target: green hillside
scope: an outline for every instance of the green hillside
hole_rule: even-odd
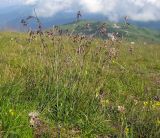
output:
[[[144,45],[138,41],[132,48],[128,41],[123,41],[119,43],[114,43],[114,45],[106,45],[104,40],[98,39],[77,39],[73,41],[72,37],[64,36],[56,36],[52,38],[44,36],[44,40],[47,46],[44,48],[38,34],[32,42],[28,42],[28,35],[24,33],[17,33],[1,32],[0,35],[0,138],[89,138],[159,138],[160,134],[160,120],[159,116],[160,102],[160,45],[153,43]],[[143,30],[143,36],[151,35],[144,32],[149,30]],[[62,27],[72,29],[71,25],[67,25]],[[137,28],[131,27],[133,34]],[[92,24],[96,26],[97,22]],[[82,26],[85,22],[81,22]]]
[[[113,27],[115,23],[111,22],[104,22],[90,21],[86,21],[86,20],[84,21],[74,22],[69,24],[63,25],[60,27],[63,29],[67,29],[71,31],[75,30],[74,31],[74,33],[82,33],[90,35],[90,34],[94,34],[100,26],[104,23],[105,23],[105,27],[107,28],[107,32],[109,33],[118,32],[122,37],[122,35],[129,41],[140,41],[149,42],[154,43],[152,42],[159,43],[160,41],[160,31],[151,30],[146,28],[142,28],[132,25],[127,26],[129,27],[125,27],[124,24],[120,23],[116,23],[116,25],[120,27],[119,29]],[[90,25],[90,29],[86,29],[86,24],[89,23]],[[104,40],[106,37],[107,36],[103,36]],[[99,36],[98,33],[97,36]],[[128,31],[128,35],[127,33]]]

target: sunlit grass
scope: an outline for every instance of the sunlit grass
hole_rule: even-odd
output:
[[[104,48],[101,40],[94,39],[85,49],[83,54],[76,53],[79,43],[73,43],[68,37],[62,37],[61,41],[55,40],[55,45],[52,45],[47,39],[48,47],[43,48],[38,40],[30,44],[26,40],[25,34],[20,34],[0,33],[0,118],[0,135],[11,138],[21,137],[26,138],[33,137],[32,129],[29,124],[28,115],[31,111],[36,111],[40,113],[40,118],[46,122],[50,126],[54,128],[60,127],[60,137],[147,137],[152,137],[156,138],[160,135],[159,122],[159,102],[153,98],[160,95],[160,46],[151,44],[145,45],[141,43],[135,43],[133,54],[129,52],[130,43],[126,42],[113,46],[118,48],[118,58],[109,59],[107,53],[109,48]],[[12,39],[13,35],[18,38],[18,42]]]

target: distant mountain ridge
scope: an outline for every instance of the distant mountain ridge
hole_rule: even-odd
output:
[[[20,25],[20,21],[21,19],[26,17],[30,15],[32,15],[33,7],[29,6],[12,6],[10,7],[6,7],[2,8],[1,6],[0,11],[1,9],[0,18],[0,30],[7,30],[11,29],[14,30],[21,31],[22,29]],[[52,17],[46,18],[40,18],[42,23],[43,23],[44,28],[49,28],[53,26],[53,25],[57,25],[66,24],[75,21],[76,13],[70,12],[60,12],[58,13]],[[140,27],[153,29],[158,30],[160,30],[160,21],[154,22],[145,22],[131,21],[130,20],[131,24],[136,25]],[[104,16],[99,14],[91,14],[87,13],[83,15],[82,19],[93,20],[100,21],[104,21],[108,20],[107,17]]]
[[[151,29],[143,28],[133,25],[132,24],[127,27],[125,27],[124,23],[118,23],[106,21],[100,22],[102,21],[94,21],[82,20],[84,21],[74,22],[73,22],[69,24],[62,25],[59,27],[63,29],[61,30],[66,30],[73,31],[74,29],[74,33],[80,33],[88,35],[90,35],[94,34],[99,37],[99,36],[99,33],[94,33],[97,32],[98,28],[104,24],[106,24],[103,26],[107,29],[107,33],[109,34],[113,33],[117,33],[121,36],[125,36],[123,37],[130,41],[138,41],[138,40],[146,42],[156,42],[160,43],[160,31],[153,30]],[[87,30],[86,28],[86,25],[89,24],[90,24],[90,26]],[[105,39],[107,36],[108,35],[104,35],[104,36]],[[100,36],[101,37],[103,37],[103,36]]]

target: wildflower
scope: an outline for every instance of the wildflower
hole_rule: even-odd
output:
[[[32,128],[35,124],[35,120],[39,117],[39,113],[37,112],[31,112],[30,114],[29,112],[29,116],[28,114],[30,122],[30,126],[32,126]]]
[[[114,48],[110,48],[109,51],[109,58],[112,59],[117,57],[118,53],[118,51]]]
[[[100,102],[102,106],[103,107],[104,107],[109,104],[109,100],[103,100],[103,98]]]
[[[37,112],[30,112],[29,115],[29,117],[38,117],[39,115],[39,113]]]
[[[131,42],[131,45],[135,45],[135,42]]]
[[[99,95],[99,92],[96,92],[96,99]]]
[[[129,128],[127,127],[126,126],[125,130],[124,130],[126,135],[130,134],[129,133]]]
[[[133,54],[134,49],[133,44],[134,46],[134,42],[131,42],[132,46],[129,47],[129,50],[130,54]]]
[[[160,126],[160,120],[158,119],[157,118],[156,125]]]
[[[147,102],[143,102],[144,107],[145,106],[148,106],[150,104]]]
[[[160,102],[156,102],[152,104],[153,109],[154,108],[156,108],[160,107]]]
[[[160,107],[160,102],[155,102],[155,106]]]
[[[34,133],[35,137],[40,136],[41,136],[46,133],[49,132],[49,126],[39,118],[39,113],[37,112],[32,112],[30,113],[29,114],[29,121],[30,125],[33,129],[34,132],[32,133]]]
[[[135,106],[136,105],[138,104],[138,100],[134,99]]]
[[[11,116],[14,116],[15,114],[14,110],[10,109],[9,112]]]
[[[125,107],[123,106],[118,106],[118,111],[122,113],[126,112],[125,111]]]

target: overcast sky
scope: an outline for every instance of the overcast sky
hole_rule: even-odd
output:
[[[27,5],[34,6],[37,10],[39,16],[46,17],[54,16],[56,13],[61,11],[66,12],[74,12],[78,10],[81,10],[83,14],[88,13],[99,13],[106,16],[111,20],[117,20],[127,15],[130,19],[134,20],[143,21],[160,21],[160,0],[0,0],[0,4],[1,6],[12,5]]]

